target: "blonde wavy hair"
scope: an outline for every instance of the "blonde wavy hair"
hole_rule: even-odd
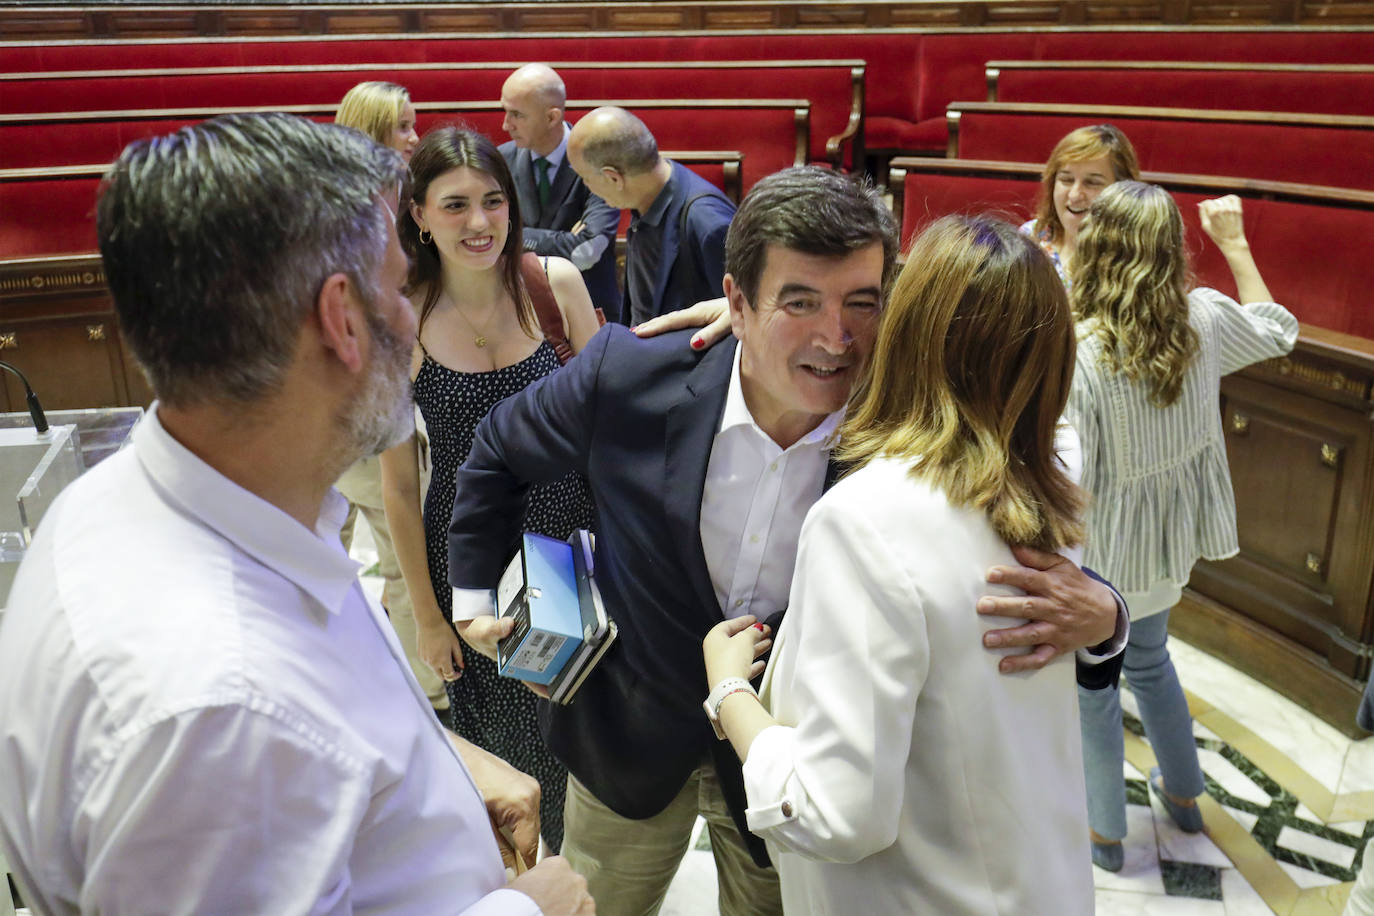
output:
[[[1042,173],[1042,181],[1035,217],[1037,229],[1049,229],[1051,242],[1057,245],[1063,242],[1065,230],[1054,205],[1054,191],[1057,174],[1065,165],[1105,158],[1111,163],[1114,181],[1139,180],[1140,172],[1137,157],[1131,142],[1120,129],[1110,124],[1099,124],[1079,128],[1064,136],[1053,149]]]
[[[1082,542],[1084,497],[1055,455],[1056,430],[1071,387],[1076,342],[1065,290],[1049,260],[1034,241],[1019,234],[1012,226],[989,217],[948,216],[933,223],[915,240],[883,314],[869,370],[860,384],[842,429],[838,457],[856,468],[881,455],[913,460],[913,475],[940,488],[952,504],[985,510],[997,534],[1007,542],[1051,550]]]
[[[411,101],[408,90],[399,84],[383,81],[366,81],[356,85],[347,92],[340,104],[335,120],[336,124],[357,129],[383,145],[390,146],[403,114],[404,106]]]
[[[1191,284],[1185,251],[1181,216],[1171,196],[1158,186],[1135,181],[1122,181],[1109,186],[1094,202],[1079,237],[1077,253],[1070,267],[1071,299],[1077,320],[1094,322],[1087,328],[1103,342],[1102,363],[1109,369],[1147,387],[1153,405],[1167,408],[1178,399],[1186,371],[1199,350],[1198,335],[1190,324],[1186,292]]]

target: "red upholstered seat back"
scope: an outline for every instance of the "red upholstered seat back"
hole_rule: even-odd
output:
[[[415,101],[498,101],[503,83],[517,64],[499,61],[489,66],[468,64],[452,69],[407,69],[402,65],[257,72],[113,73],[100,70],[88,76],[34,74],[26,79],[0,79],[0,114],[145,109],[335,105],[352,86],[364,80],[386,80],[406,85]],[[772,67],[723,64],[668,69],[652,63],[626,69],[558,64],[571,99],[623,99],[629,91],[639,99],[712,98],[802,98],[812,102],[811,161],[825,160],[827,139],[843,134],[850,120],[853,94],[850,65]],[[498,126],[494,139],[507,139]]]
[[[95,222],[96,192],[100,178],[92,176],[77,178],[43,178],[24,181],[0,181],[0,212],[6,215],[0,225],[0,259],[93,252],[97,249]]]
[[[1374,125],[1354,127],[1171,120],[1113,115],[1009,114],[965,111],[959,121],[959,158],[1029,162],[1043,161],[1058,140],[1075,128],[1109,120],[1129,135],[1143,169],[1166,172],[1220,175],[1374,190]]]
[[[862,58],[868,63],[868,144],[874,148],[944,149],[943,110],[949,102],[985,99],[983,66],[990,59],[1246,60],[1349,63],[1374,62],[1374,32],[1302,29],[1214,31],[1165,28],[1136,31],[1041,31],[1005,32],[962,30],[944,33],[900,32],[719,34],[556,36],[544,34],[453,37],[416,36],[295,38],[180,42],[91,42],[0,47],[0,72],[148,67],[281,65],[421,61],[612,60],[727,60],[789,58]]]
[[[543,35],[443,37],[394,36],[216,40],[188,42],[155,41],[74,43],[43,46],[0,46],[0,72],[27,72],[179,67],[330,65],[388,62],[650,61],[814,59],[818,60],[865,59],[869,69],[867,85],[868,104],[883,115],[911,124],[915,119],[919,33],[886,32],[869,34],[788,34],[782,42],[775,33],[751,34],[614,35],[569,37]],[[706,97],[697,86],[688,85],[679,94]],[[833,134],[816,127],[820,143]],[[748,94],[741,86],[723,97]],[[625,97],[628,86],[605,97]],[[430,98],[452,98],[448,92]]]
[[[762,177],[795,164],[793,108],[656,108],[637,106],[633,109],[653,134],[661,149],[696,150],[737,150],[744,155],[741,170],[744,192]],[[494,138],[505,138],[501,129],[502,113],[498,110],[452,110],[443,112],[420,111],[417,128],[422,134],[438,124],[460,123]],[[587,108],[570,103],[567,116],[575,121]]]
[[[1255,258],[1274,297],[1307,324],[1374,339],[1374,312],[1367,308],[1367,291],[1361,279],[1367,272],[1363,240],[1374,236],[1374,209],[1247,197],[1244,201],[1246,230]],[[1035,177],[948,175],[908,171],[903,184],[903,249],[909,246],[911,237],[931,221],[950,212],[973,213],[991,211],[1017,222],[1033,208],[1039,184]],[[1237,289],[1220,250],[1203,235],[1197,216],[1197,203],[1220,194],[1189,190],[1173,190],[1185,224],[1186,244],[1198,285],[1214,287],[1234,297]]]
[[[1374,113],[1374,71],[1362,72],[1243,70],[1209,70],[1092,68],[1088,69],[1027,69],[1003,68],[998,77],[997,101],[1170,107],[1363,115]]]
[[[741,172],[745,190],[763,176],[796,163],[795,109],[789,105],[729,108],[653,108],[647,104],[634,107],[664,149],[739,150],[744,156]],[[139,116],[129,113],[121,117],[30,123],[20,120],[0,124],[0,168],[26,168],[111,162],[130,141],[171,132],[200,118]],[[498,139],[505,136],[501,130],[502,112],[488,101],[482,109],[462,109],[461,103],[428,110],[422,102],[417,127],[422,134],[440,123],[459,123]],[[322,107],[304,115],[318,121],[332,121],[333,107]],[[572,103],[568,112],[574,119],[587,108]]]
[[[0,228],[0,259],[68,254],[82,254],[96,251],[95,210],[99,177],[93,175],[80,177],[39,177],[23,180],[0,180],[0,212],[7,216]],[[687,166],[720,189],[725,189],[724,166],[718,162],[687,162]],[[620,232],[622,236],[630,218],[630,211],[623,211]]]
[[[907,173],[903,188],[904,200],[901,232],[902,250],[906,251],[915,235],[930,222],[949,214],[973,215],[991,213],[1018,225],[1033,215],[1037,187],[1036,183],[1017,178]]]
[[[100,120],[63,122],[55,127],[51,122],[32,123],[18,122],[0,124],[0,168],[34,168],[88,164],[112,161],[127,144],[135,140],[172,132],[203,119],[194,117],[150,118],[120,117]],[[319,121],[332,121],[332,114],[320,113],[309,117]]]

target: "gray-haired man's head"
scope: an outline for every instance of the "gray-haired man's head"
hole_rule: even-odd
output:
[[[368,303],[378,300],[377,274],[388,244],[388,212],[379,202],[396,194],[405,174],[401,157],[355,131],[279,113],[228,115],[130,145],[107,171],[98,204],[98,241],[122,330],[160,400],[183,408],[212,400],[251,402],[277,390],[291,361],[303,325],[325,278],[342,272]]]

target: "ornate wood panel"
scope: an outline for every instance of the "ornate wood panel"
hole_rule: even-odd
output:
[[[47,409],[147,404],[147,393],[140,374],[124,350],[97,256],[79,256],[0,261],[0,357],[22,369]],[[23,389],[7,374],[3,388],[6,410],[23,409]],[[129,375],[137,376],[141,385],[131,391]]]
[[[1305,705],[1343,732],[1359,734],[1352,721],[1374,648],[1374,421],[1371,417],[1374,343],[1306,328],[1297,348],[1288,358],[1266,361],[1223,381],[1223,420],[1236,498],[1241,551],[1236,558],[1195,566],[1187,609],[1170,620],[1174,631]]]
[[[630,2],[492,3],[361,3],[354,5],[229,5],[210,7],[192,4],[11,7],[0,10],[0,39],[48,41],[90,38],[164,38],[293,35],[346,35],[412,33],[603,33],[619,31],[759,31],[788,30],[1004,28],[1011,27],[1191,25],[1211,26],[1344,25],[1374,23],[1374,4],[1349,0],[1050,0],[1043,2],[1008,2],[1004,0],[792,0],[770,3],[753,0],[700,0],[684,3],[661,0]]]

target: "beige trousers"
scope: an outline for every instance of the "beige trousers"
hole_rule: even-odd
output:
[[[776,870],[755,865],[732,819],[721,792],[713,764],[707,763],[695,770],[677,797],[659,814],[644,820],[625,819],[597,800],[578,780],[569,775],[564,821],[565,834],[562,852],[574,870],[585,877],[599,916],[653,916],[658,912],[689,844],[691,833],[698,813],[706,820],[718,878],[718,903],[721,916],[782,916],[782,907]]]
[[[404,650],[412,672],[434,707],[439,710],[448,710],[449,700],[441,678],[416,654],[417,627],[409,594],[404,583],[387,524],[382,498],[379,457],[370,457],[361,460],[346,471],[335,486],[350,502],[350,513],[342,531],[345,547],[350,548],[357,514],[362,514],[373,534],[378,554],[378,572],[384,580],[382,602]],[[426,481],[425,473],[422,477],[422,492]]]

